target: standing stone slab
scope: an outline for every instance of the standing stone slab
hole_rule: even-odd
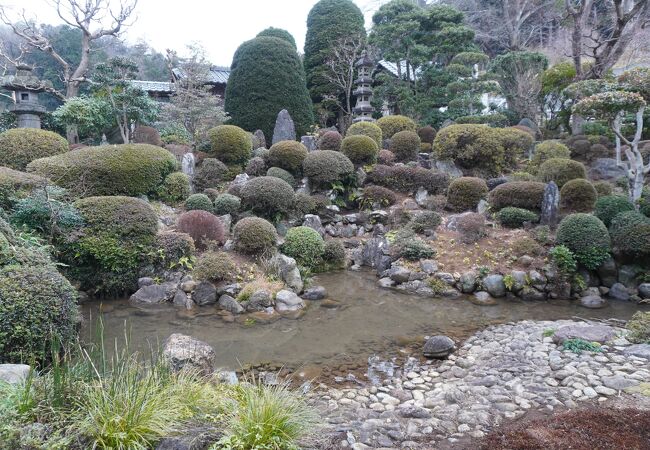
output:
[[[307,149],[310,152],[317,150],[317,141],[315,136],[302,136],[301,138],[301,142]]]
[[[552,181],[546,185],[544,193],[541,211],[540,224],[547,225],[553,229],[558,224],[558,215],[560,196],[559,190],[557,184],[553,181]]]
[[[279,112],[276,121],[273,134],[272,144],[285,140],[296,140],[296,135],[295,126],[293,121],[289,113],[285,108]]]
[[[261,148],[266,148],[266,139],[264,134],[262,130],[258,129],[253,133],[254,147],[254,149]],[[256,143],[257,146],[255,146]]]

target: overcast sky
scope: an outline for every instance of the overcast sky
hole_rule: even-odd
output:
[[[304,45],[308,12],[318,0],[173,0],[139,0],[136,11],[136,18],[125,34],[127,41],[133,41],[142,38],[154,48],[162,52],[167,48],[172,48],[182,53],[187,43],[198,42],[202,44],[214,64],[229,66],[236,48],[243,42],[254,37],[260,31],[271,26],[286,29],[293,35],[301,52]],[[10,5],[16,14],[24,8],[28,17],[36,18],[39,22],[57,24],[62,23],[52,6],[52,0],[0,0],[4,4]],[[382,0],[353,0],[366,15],[366,24],[368,28],[372,12]],[[117,0],[108,0],[116,5]]]

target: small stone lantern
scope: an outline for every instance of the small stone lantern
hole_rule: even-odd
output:
[[[358,77],[355,81],[357,88],[352,92],[356,97],[356,105],[353,109],[355,117],[353,120],[354,123],[365,121],[373,122],[372,114],[374,110],[370,103],[372,98],[372,71],[375,64],[368,54],[364,51],[360,59],[355,64],[358,71]]]
[[[41,122],[40,118],[46,111],[46,107],[39,104],[38,98],[38,94],[52,87],[51,81],[42,81],[32,73],[33,67],[22,64],[16,67],[16,74],[2,77],[0,86],[12,92],[14,104],[9,106],[8,110],[15,113],[17,117],[17,128],[41,128]]]

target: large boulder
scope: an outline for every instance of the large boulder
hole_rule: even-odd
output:
[[[556,344],[562,344],[565,340],[572,339],[582,339],[589,342],[597,342],[602,344],[607,342],[613,338],[616,334],[614,329],[610,326],[598,324],[580,324],[576,323],[575,325],[569,325],[563,326],[556,330],[552,338]]]
[[[278,292],[277,291],[275,299],[276,305],[276,310],[279,312],[289,312],[298,310],[304,308],[305,304],[303,300],[294,292],[287,290],[282,290]]]
[[[635,344],[631,345],[624,350],[624,354],[638,357],[643,358],[650,360],[650,344]]]
[[[626,175],[625,170],[617,165],[615,158],[600,158],[593,162],[589,171],[589,178],[596,180],[604,180],[615,181]]]
[[[253,293],[250,297],[246,305],[246,309],[249,311],[264,311],[273,304],[272,299],[271,293],[265,290],[258,290]]]
[[[0,382],[11,384],[17,384],[22,383],[28,379],[31,369],[29,365],[23,364],[0,364]]]
[[[650,283],[643,283],[638,286],[639,295],[644,299],[650,299]]]
[[[243,306],[234,298],[229,295],[225,294],[220,297],[218,301],[218,305],[220,308],[233,314],[240,314],[244,312]]]
[[[615,283],[610,289],[608,294],[610,298],[615,299],[613,300],[628,301],[630,298],[630,294],[627,288],[621,283]]]
[[[504,281],[504,276],[497,274],[492,274],[484,278],[482,282],[484,288],[488,293],[494,297],[501,297],[505,296],[506,292],[506,287]]]
[[[214,371],[214,367],[216,355],[213,348],[209,344],[186,335],[174,333],[165,341],[163,349],[163,356],[169,364],[173,371],[178,371],[184,369],[194,370],[204,375],[209,375]]]
[[[324,299],[327,295],[326,289],[322,286],[314,286],[305,290],[301,297],[308,300],[320,300]]]
[[[423,349],[423,353],[425,357],[430,358],[445,358],[454,351],[455,346],[454,341],[450,338],[446,336],[442,335],[439,335],[428,338],[424,345]]]
[[[278,266],[281,279],[295,292],[299,293],[303,291],[304,284],[297,266],[295,259],[280,253],[277,257]]]
[[[276,120],[275,127],[273,133],[272,144],[276,144],[278,142],[287,140],[294,141],[296,140],[296,132],[294,123],[289,113],[285,108],[278,113]]]
[[[146,285],[140,288],[140,289],[130,296],[130,301],[135,303],[154,304],[164,303],[172,300],[176,293],[177,287],[176,283],[167,282],[160,284]]]
[[[217,291],[215,287],[212,283],[208,282],[200,282],[193,293],[192,297],[194,301],[197,305],[202,306],[214,304],[217,302]]]
[[[603,308],[607,306],[607,301],[598,295],[589,295],[580,298],[579,302],[581,306],[591,309],[598,309]]]

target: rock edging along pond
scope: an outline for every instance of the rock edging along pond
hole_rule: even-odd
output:
[[[632,345],[625,337],[626,330],[592,322],[560,321],[526,321],[493,326],[477,333],[465,341],[458,351],[443,362],[420,363],[413,359],[406,363],[403,372],[377,386],[342,389],[327,388],[323,391],[309,394],[327,418],[328,431],[339,438],[339,447],[360,450],[370,448],[388,448],[429,449],[445,441],[453,442],[466,435],[477,438],[505,420],[519,417],[531,409],[575,408],[579,402],[591,401],[605,402],[609,397],[650,385],[650,344]],[[601,341],[599,345],[589,342],[592,351],[569,350],[580,337]]]

